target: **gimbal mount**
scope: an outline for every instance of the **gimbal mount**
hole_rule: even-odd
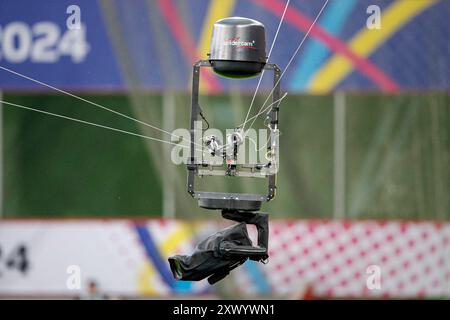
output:
[[[200,207],[208,209],[222,209],[252,211],[256,211],[260,209],[262,203],[269,201],[274,198],[276,191],[276,171],[277,167],[276,156],[278,155],[279,147],[277,142],[279,103],[281,93],[279,79],[281,75],[281,71],[276,64],[266,64],[263,69],[273,71],[273,78],[272,107],[268,114],[269,125],[272,129],[267,147],[271,160],[266,164],[242,165],[236,164],[236,160],[237,154],[232,154],[227,160],[227,170],[217,170],[213,164],[206,163],[195,158],[196,143],[195,142],[195,123],[202,114],[202,110],[199,104],[199,93],[200,67],[212,67],[211,62],[207,60],[201,60],[193,65],[192,94],[192,105],[190,125],[191,134],[190,149],[190,155],[187,166],[188,172],[187,189],[189,194],[197,199]],[[268,179],[268,195],[224,193],[195,191],[195,175],[204,176],[216,175],[229,176],[256,177],[264,177]]]
[[[281,71],[276,64],[264,64],[264,70],[273,71],[272,105],[267,115],[268,125],[270,129],[270,136],[267,144],[266,163],[239,165],[237,160],[239,141],[232,139],[229,150],[221,149],[220,154],[226,161],[226,168],[205,161],[196,156],[196,129],[195,124],[203,114],[199,102],[199,93],[200,71],[201,67],[214,67],[214,61],[206,60],[200,60],[193,65],[191,117],[190,122],[190,153],[188,160],[187,190],[190,195],[198,200],[198,205],[203,208],[222,211],[222,217],[239,223],[222,230],[210,236],[198,244],[191,256],[177,255],[169,258],[169,263],[175,279],[197,281],[208,277],[208,283],[213,284],[222,279],[233,269],[244,263],[247,259],[264,262],[268,259],[268,214],[259,212],[263,202],[268,202],[274,198],[276,191],[277,158],[279,153],[278,136],[278,118],[280,98],[280,81]],[[195,191],[195,180],[196,176],[229,176],[256,177],[268,179],[268,190],[267,195]],[[258,241],[257,246],[253,246],[246,229],[246,224],[254,224],[258,232]],[[213,149],[214,153],[219,150]]]

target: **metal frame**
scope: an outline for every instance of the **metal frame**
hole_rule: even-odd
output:
[[[196,162],[195,155],[195,122],[198,120],[202,110],[199,104],[199,95],[200,69],[203,67],[212,67],[209,60],[201,60],[196,62],[193,66],[192,91],[190,130],[190,136],[191,140],[190,149],[190,154],[188,158],[187,169],[188,169],[187,186],[188,193],[193,197],[197,197],[199,193],[208,194],[204,192],[195,192],[195,177],[199,172],[199,168],[201,164]],[[280,83],[281,71],[276,64],[265,64],[264,70],[268,70],[273,71],[273,87],[272,98],[273,104],[271,109],[268,114],[271,126],[277,128],[278,124],[279,103],[274,103],[281,98]],[[261,202],[265,201],[269,201],[274,198],[276,191],[276,173],[268,174],[268,192],[266,196],[262,196]],[[224,199],[229,196],[233,203],[239,202],[241,200],[235,194],[223,193]],[[251,197],[261,197],[258,195],[246,195]],[[217,210],[221,208],[213,208]]]

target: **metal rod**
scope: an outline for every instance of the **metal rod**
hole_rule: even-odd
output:
[[[176,194],[175,189],[175,173],[172,167],[171,159],[171,155],[170,148],[167,148],[167,151],[163,153],[165,158],[164,165],[166,167],[164,175],[163,184],[163,215],[165,219],[171,218],[175,218],[175,213],[176,209],[175,205],[176,201],[175,198]],[[175,126],[175,92],[168,90],[164,92],[163,99],[163,129],[168,131],[173,129]]]
[[[1,100],[3,100],[3,94],[1,90],[0,92],[0,218],[3,217],[4,209],[4,205],[3,201],[4,197],[4,174],[3,176],[4,171],[3,146],[3,106]]]
[[[335,219],[341,219],[345,218],[346,202],[345,204],[346,190],[346,183],[345,179],[346,171],[345,155],[346,137],[345,139],[346,132],[345,128],[346,124],[346,107],[345,94],[342,92],[337,92],[334,96],[334,216]]]

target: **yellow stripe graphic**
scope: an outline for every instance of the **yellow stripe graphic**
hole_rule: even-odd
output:
[[[415,17],[420,13],[436,3],[439,0],[398,0],[384,11],[381,18],[381,30],[370,30],[365,27],[350,41],[349,46],[352,51],[361,56],[367,57],[371,54],[397,31],[404,25]],[[351,62],[341,55],[336,54],[316,73],[309,86],[310,92],[317,93],[325,93],[331,90],[353,70],[353,66]]]
[[[158,290],[155,288],[151,282],[154,277],[157,273],[153,265],[148,261],[145,262],[145,263],[138,272],[137,279],[138,288],[138,292],[142,295],[149,296],[155,296],[159,294]]]
[[[199,54],[202,58],[202,59],[206,59],[206,54],[210,52],[210,42],[212,34],[213,24],[218,20],[230,16],[234,8],[236,0],[211,0],[206,17],[203,24],[198,50]],[[203,92],[205,91],[204,79],[202,77],[200,80],[200,91]]]
[[[188,239],[191,235],[191,233],[188,227],[185,223],[180,223],[180,227],[167,238],[160,247],[160,251],[164,258],[169,257],[180,245],[182,243]]]
[[[210,42],[212,34],[213,24],[218,20],[229,16],[233,10],[236,0],[211,0],[206,17],[204,21],[198,49],[201,56],[206,58],[206,54],[210,52]]]
[[[166,239],[164,241],[160,247],[161,253],[164,259],[171,255],[180,245],[182,243],[190,238],[192,234],[188,226],[184,223],[180,223],[180,226]],[[154,296],[160,294],[152,284],[152,279],[156,276],[158,276],[157,272],[151,262],[146,261],[145,265],[141,269],[138,274],[138,289],[141,294],[149,296]]]

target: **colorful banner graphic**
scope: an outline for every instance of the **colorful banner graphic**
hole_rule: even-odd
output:
[[[214,21],[227,16],[243,16],[256,19],[265,24],[267,32],[267,52],[275,35],[286,1],[282,0],[222,1],[215,0],[209,1],[137,0],[132,2],[112,1],[70,0],[35,2],[18,0],[0,2],[0,65],[52,85],[77,90],[124,90],[133,85],[152,90],[189,88],[193,62],[207,58],[212,27]],[[448,41],[450,12],[447,0],[376,0],[331,0],[282,80],[285,87],[298,92],[324,93],[343,89],[394,92],[401,90],[448,90],[450,86],[450,66]],[[291,0],[270,59],[284,69],[301,40],[309,29],[324,2],[314,0]],[[0,89],[45,90],[49,89],[0,69]],[[231,88],[231,82],[208,71],[202,75],[202,88],[213,94]],[[73,5],[79,6],[81,28],[77,30],[67,29],[72,13],[68,8]],[[255,88],[258,79],[241,80],[240,88],[250,90]],[[379,19],[379,28],[368,27],[368,21]],[[270,87],[270,81],[263,81],[263,87]],[[373,4],[379,9],[374,11]]]
[[[278,297],[299,298],[299,292],[308,287],[314,297],[398,297],[405,298],[450,296],[450,223],[416,222],[388,222],[362,221],[354,222],[301,220],[297,221],[274,220],[270,225],[270,259],[267,265],[248,261],[224,280],[230,291],[238,297],[273,296]],[[217,287],[208,285],[206,281],[196,282],[176,282],[172,276],[166,259],[173,254],[189,254],[198,240],[222,227],[217,223],[205,222],[192,224],[176,220],[151,220],[145,221],[111,220],[4,220],[0,225],[0,296],[84,296],[89,280],[95,280],[103,292],[112,297],[165,297],[174,295],[193,296],[214,293]],[[255,230],[250,228],[251,239],[256,239]]]

